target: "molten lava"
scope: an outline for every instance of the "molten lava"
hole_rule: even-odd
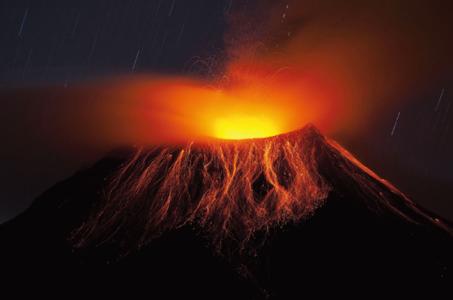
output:
[[[317,170],[315,153],[310,150],[311,145],[305,134],[292,133],[269,138],[243,141],[216,141],[198,144],[190,143],[181,148],[161,147],[148,150],[141,149],[125,164],[121,168],[111,182],[104,205],[101,209],[78,233],[82,245],[93,240],[98,242],[117,234],[122,235],[128,230],[127,236],[135,243],[143,244],[165,231],[191,223],[197,224],[210,236],[215,247],[219,250],[223,249],[225,244],[243,249],[257,231],[266,231],[275,225],[299,220],[312,214],[324,202],[329,190]],[[130,229],[137,229],[135,237]]]
[[[277,135],[281,133],[278,127],[270,119],[263,117],[234,115],[234,116],[223,118],[217,118],[214,123],[214,136],[221,139],[228,139],[235,140],[259,138],[263,138]]]

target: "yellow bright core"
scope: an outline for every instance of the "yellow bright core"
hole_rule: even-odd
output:
[[[268,137],[278,135],[280,132],[276,125],[269,118],[258,116],[236,115],[226,117],[218,118],[214,121],[214,136],[221,139],[237,140]]]

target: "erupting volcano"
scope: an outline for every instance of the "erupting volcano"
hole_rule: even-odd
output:
[[[0,67],[0,142],[0,185],[0,220],[0,267],[3,287],[20,285],[36,295],[57,290],[58,299],[81,292],[80,298],[115,297],[164,299],[302,299],[313,293],[321,299],[323,292],[350,293],[385,291],[387,297],[396,290],[419,297],[421,288],[429,288],[430,295],[444,287],[449,295],[453,284],[453,225],[448,219],[452,215],[453,152],[451,67],[453,47],[450,1],[419,1],[203,0],[77,1],[3,1]]]
[[[394,282],[403,278],[405,282],[439,282],[448,284],[452,276],[452,225],[419,206],[391,184],[377,175],[336,142],[320,133],[329,131],[347,109],[336,109],[335,89],[326,84],[322,90],[313,80],[302,88],[284,76],[279,78],[235,70],[228,81],[213,88],[205,81],[163,77],[110,82],[79,91],[83,99],[90,94],[90,111],[74,105],[77,101],[61,102],[56,111],[70,111],[90,134],[81,136],[77,130],[65,131],[63,125],[55,135],[89,139],[87,144],[106,144],[110,150],[119,144],[136,145],[117,149],[91,167],[58,184],[40,196],[26,212],[0,227],[0,259],[6,270],[32,270],[29,281],[55,282],[69,289],[92,289],[95,282],[98,290],[115,292],[122,289],[142,291],[151,285],[153,291],[175,296],[239,299],[244,298],[294,297],[301,294],[300,283],[338,282],[343,283]],[[59,115],[54,120],[67,126],[67,120]],[[42,276],[38,270],[51,270],[50,276]]]
[[[76,89],[83,99],[89,99],[90,110],[63,96],[54,111],[70,111],[76,126],[61,114],[51,116],[61,126],[49,136],[69,136],[90,145],[104,144],[111,150],[121,144],[138,146],[117,149],[91,167],[58,184],[40,196],[26,212],[0,227],[2,265],[9,270],[52,270],[50,278],[31,272],[32,279],[56,282],[71,289],[91,288],[93,282],[102,283],[97,288],[111,291],[131,287],[142,290],[148,286],[176,297],[181,296],[219,298],[219,290],[226,299],[300,296],[300,280],[308,283],[382,281],[394,282],[402,277],[408,282],[448,281],[451,277],[453,244],[451,224],[422,208],[393,186],[365,166],[339,144],[323,135],[320,131],[329,133],[344,117],[356,114],[339,103],[339,87],[320,80],[316,75],[288,71],[270,72],[265,68],[256,72],[247,67],[234,65],[220,82],[171,77],[154,77],[104,83],[93,87]]]

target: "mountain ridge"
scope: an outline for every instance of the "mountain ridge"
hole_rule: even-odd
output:
[[[56,185],[38,198],[29,210],[14,220],[0,226],[0,240],[3,246],[0,252],[1,263],[11,272],[22,269],[37,275],[40,269],[47,268],[70,277],[72,281],[62,284],[86,289],[92,280],[99,280],[103,286],[112,281],[135,287],[134,280],[158,290],[173,284],[184,286],[179,292],[197,296],[215,295],[217,289],[226,293],[225,297],[256,298],[285,298],[304,293],[298,286],[302,282],[312,283],[329,282],[390,282],[398,279],[403,283],[423,282],[449,285],[452,281],[452,238],[448,232],[451,225],[426,211],[411,201],[395,188],[364,167],[339,145],[323,136],[313,127],[307,127],[303,140],[312,157],[316,158],[317,173],[330,188],[325,200],[310,214],[265,228],[266,236],[251,253],[230,252],[219,255],[213,250],[210,238],[197,223],[186,223],[171,230],[164,231],[127,255],[118,257],[122,239],[105,240],[101,243],[77,249],[68,237],[99,207],[97,203],[105,195],[106,185],[135,153],[127,150],[111,154],[91,167]],[[136,270],[147,271],[151,279],[148,283]],[[295,135],[291,133],[278,139],[287,141]],[[204,281],[212,287],[193,287]],[[51,279],[60,283],[61,278],[52,275]],[[345,274],[345,268],[355,272]],[[34,277],[29,281],[42,281]],[[87,282],[79,276],[89,278]],[[303,274],[297,270],[305,270]]]

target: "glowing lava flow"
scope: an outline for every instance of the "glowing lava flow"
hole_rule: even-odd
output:
[[[325,201],[331,190],[343,189],[356,193],[357,199],[377,210],[384,211],[412,222],[434,224],[452,232],[448,226],[427,214],[397,189],[364,166],[338,144],[325,138],[311,125],[302,130],[268,138],[237,141],[214,140],[208,143],[192,143],[179,147],[158,147],[150,149],[139,149],[127,162],[122,165],[111,181],[104,201],[97,212],[74,234],[74,239],[80,247],[118,240],[126,252],[143,245],[164,232],[190,224],[194,225],[207,235],[216,249],[221,253],[246,250],[253,252],[255,243],[261,243],[258,233],[265,233],[273,227],[299,221],[313,214]]]
[[[198,224],[211,239],[215,247],[219,250],[232,247],[224,245],[232,245],[237,249],[243,249],[257,231],[266,231],[273,226],[299,220],[312,214],[322,204],[328,193],[328,188],[317,171],[315,152],[311,151],[311,144],[304,133],[297,132],[264,139],[258,139],[242,141],[217,141],[201,144],[189,144],[180,148],[163,147],[149,150],[141,149],[120,169],[109,187],[106,200],[99,213],[93,216],[78,232],[81,245],[88,244],[93,241],[101,242],[108,239],[126,239],[130,244],[144,244],[161,233],[188,224]]]

